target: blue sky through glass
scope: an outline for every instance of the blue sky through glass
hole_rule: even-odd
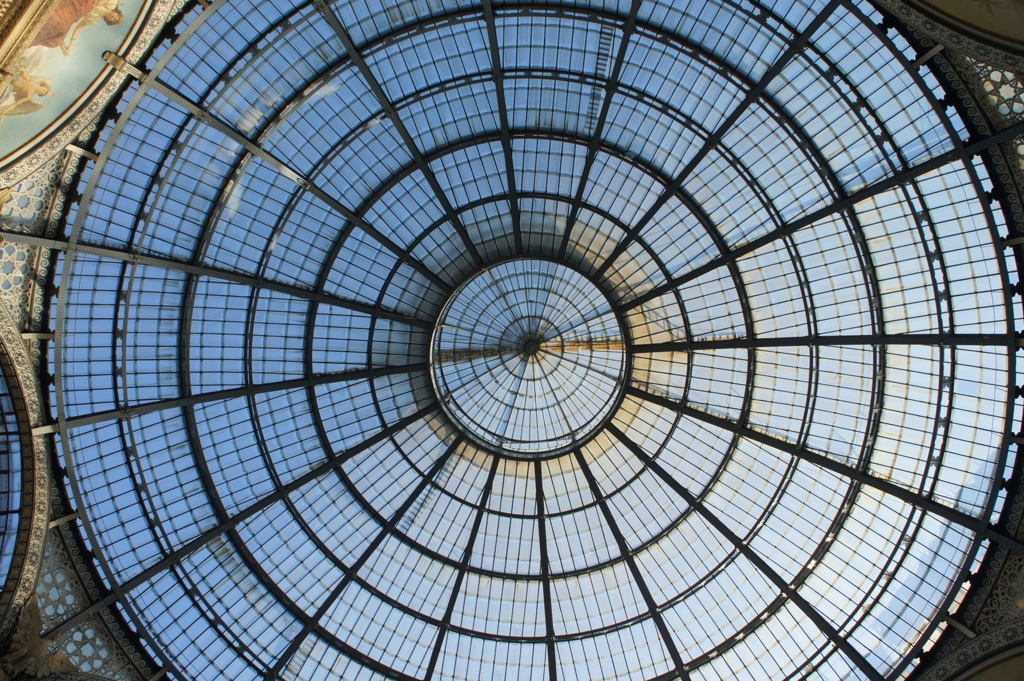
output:
[[[180,679],[541,679],[850,679],[899,677],[957,593],[1003,471],[1008,387],[1016,385],[1004,262],[992,239],[1006,228],[984,198],[987,174],[980,160],[950,156],[934,168],[921,165],[959,147],[963,128],[931,73],[909,69],[915,51],[864,3],[641,2],[629,4],[267,3],[215,2],[132,93],[85,191],[62,281],[54,402],[63,421],[60,436],[90,543],[111,587],[129,583],[122,604],[156,658]],[[539,459],[509,456],[469,426],[489,407],[474,403],[458,424],[439,403],[431,378],[431,333],[447,299],[487,265],[531,256],[597,287],[566,300],[620,321],[629,369],[607,424],[585,384],[560,398],[569,432],[587,431],[570,450]],[[933,501],[960,514],[955,519],[921,509]],[[499,400],[513,385],[485,385]]]

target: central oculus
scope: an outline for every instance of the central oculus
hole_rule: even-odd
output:
[[[607,298],[588,278],[571,268],[547,260],[526,258],[502,262],[480,271],[459,286],[444,305],[432,334],[430,359],[432,383],[443,409],[468,438],[490,450],[519,458],[547,456],[569,451],[591,437],[619,402],[627,365],[626,345],[618,320]]]

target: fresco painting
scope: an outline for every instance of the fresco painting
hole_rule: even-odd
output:
[[[107,66],[101,57],[105,50],[117,51],[124,44],[137,20],[145,0],[61,0],[21,58],[9,86],[0,91],[0,158],[6,157],[26,146],[33,145],[72,115],[77,107],[100,83],[102,73]]]

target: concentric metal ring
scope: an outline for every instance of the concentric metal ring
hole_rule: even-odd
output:
[[[753,679],[898,678],[937,629],[974,557],[999,491],[1016,373],[1007,265],[991,238],[1004,228],[987,202],[985,168],[948,132],[965,129],[925,73],[901,68],[918,57],[859,2],[467,3],[285,3],[217,0],[137,86],[89,179],[61,274],[54,375],[61,448],[73,466],[74,497],[105,577],[170,673],[185,679],[221,670],[240,681],[309,679],[732,679],[741,668]],[[588,319],[588,336],[560,339],[574,315]],[[593,343],[628,338],[626,359]]]
[[[433,384],[443,408],[467,436],[481,445],[512,456],[532,456],[562,453],[588,439],[602,424],[619,401],[627,365],[626,345],[611,303],[593,283],[569,267],[541,259],[516,259],[485,268],[460,286],[444,306],[432,335],[430,358]]]

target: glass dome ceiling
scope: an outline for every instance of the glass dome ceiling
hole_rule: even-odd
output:
[[[864,2],[377,3],[234,0],[192,9],[184,33],[154,56],[148,75],[126,92],[78,208],[60,284],[54,363],[58,437],[89,543],[116,602],[172,677],[183,679],[888,679],[903,676],[958,595],[987,532],[1006,464],[1016,345],[1006,263],[993,241],[1005,226],[986,198],[987,170],[960,142],[969,135],[931,73],[910,67],[915,51]]]
[[[458,429],[487,449],[509,456],[537,456],[564,453],[579,445],[605,423],[618,404],[626,372],[625,345],[615,312],[597,287],[571,268],[544,260],[521,258],[492,266],[475,275],[458,288],[439,315],[432,337],[430,362],[435,392],[441,405]]]

